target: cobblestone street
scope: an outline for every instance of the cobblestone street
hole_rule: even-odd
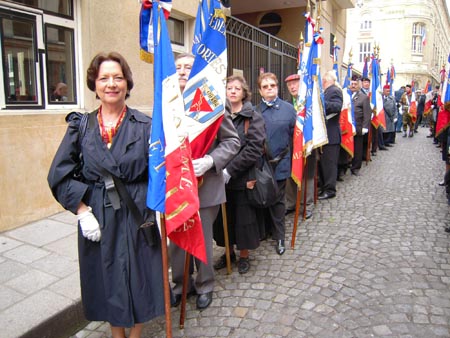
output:
[[[223,270],[217,274],[213,303],[208,309],[202,312],[195,309],[195,296],[188,299],[185,328],[178,329],[179,309],[172,309],[173,337],[325,337],[450,337],[450,237],[443,229],[449,221],[448,208],[443,187],[436,184],[442,179],[445,166],[438,150],[426,136],[429,131],[421,127],[415,137],[404,139],[397,133],[397,144],[388,151],[379,151],[368,166],[364,164],[359,177],[346,175],[343,182],[338,182],[337,198],[318,202],[312,218],[299,224],[295,247],[280,257],[275,252],[272,241],[264,241],[259,249],[251,253],[251,268],[248,274],[239,275],[235,266],[230,276]],[[86,329],[78,333],[76,337],[109,337],[109,325],[92,322]],[[145,325],[143,337],[165,337],[165,320],[161,318]],[[287,243],[292,238],[293,214],[288,217]],[[223,250],[216,249],[215,256],[219,256]]]

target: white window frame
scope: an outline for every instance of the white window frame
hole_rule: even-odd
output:
[[[4,90],[0,90],[0,115],[17,115],[47,113],[50,111],[58,111],[72,109],[79,109],[83,103],[83,92],[81,88],[82,79],[80,75],[81,63],[81,57],[77,51],[80,50],[80,44],[78,36],[79,24],[77,19],[77,14],[79,10],[79,1],[73,0],[73,20],[71,19],[45,13],[43,10],[15,3],[8,2],[0,0],[0,9],[27,15],[35,18],[36,30],[36,38],[37,58],[35,66],[36,80],[36,89],[37,103],[30,104],[25,103],[16,105],[6,105],[6,99]],[[46,62],[46,53],[44,39],[45,24],[51,24],[70,29],[74,31],[73,55],[75,67],[74,74],[76,85],[75,91],[76,95],[76,103],[49,104]],[[3,84],[4,78],[3,62],[0,65],[0,79]],[[0,57],[3,61],[2,49],[3,50],[0,39]]]

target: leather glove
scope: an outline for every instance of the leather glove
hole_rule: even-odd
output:
[[[368,133],[368,129],[366,128],[362,128],[362,135],[364,135]]]
[[[92,241],[96,242],[100,241],[101,237],[100,227],[98,222],[92,212],[92,208],[88,206],[88,209],[77,216],[82,232],[83,236],[88,239]]]
[[[213,165],[213,158],[209,155],[205,155],[203,158],[195,159],[192,162],[194,170],[195,176],[198,177],[203,176],[205,172],[209,170]]]
[[[225,180],[225,184],[227,184],[231,178],[231,177],[228,172],[226,168],[224,169],[223,170],[223,175]]]

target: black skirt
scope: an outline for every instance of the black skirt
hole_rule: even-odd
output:
[[[257,213],[261,209],[257,209],[248,204],[245,190],[234,190],[226,189],[227,201],[226,206],[229,242],[230,246],[235,245],[238,250],[246,249],[253,250],[259,247],[260,243],[260,234]],[[223,219],[221,209],[213,226],[213,237],[217,245],[223,247],[225,246],[223,227]]]

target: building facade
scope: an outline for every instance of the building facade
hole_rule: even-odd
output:
[[[450,20],[445,0],[390,1],[386,0],[359,0],[354,8],[348,10],[347,31],[347,41],[344,58],[348,59],[350,51],[352,51],[352,60],[355,68],[361,71],[363,68],[364,58],[370,57],[374,50],[375,46],[379,46],[379,57],[381,61],[381,69],[386,76],[388,68],[393,64],[396,72],[393,86],[395,90],[402,86],[414,81],[416,88],[423,89],[429,79],[434,86],[441,83],[441,70],[447,63],[447,59],[450,52]]]
[[[106,3],[98,0],[10,0],[6,1],[0,0],[0,76],[2,80],[0,90],[0,191],[0,231],[4,231],[58,212],[62,210],[52,196],[47,184],[47,173],[54,155],[67,127],[65,116],[71,111],[93,111],[99,103],[85,85],[86,70],[92,57],[100,51],[118,51],[127,59],[133,72],[134,87],[126,104],[151,115],[153,100],[153,66],[139,59],[139,18],[140,4],[136,1],[114,1]],[[292,45],[297,45],[300,32],[304,27],[304,13],[306,9],[306,0],[287,1],[249,0],[244,2],[235,1],[232,5],[231,16],[236,9],[236,16],[257,28],[266,28],[259,20],[269,13],[276,13],[282,18],[280,30],[274,35]],[[190,52],[198,0],[174,0],[169,26],[174,53]],[[325,27],[325,34],[334,33],[342,43],[345,39],[345,9],[354,6],[354,1],[348,0],[322,1],[321,25]],[[331,62],[324,51],[324,68],[331,68]],[[279,67],[285,73],[279,72],[280,82],[291,69]],[[240,68],[234,61],[229,64],[229,71]],[[271,65],[268,58],[266,70],[277,67],[276,61]],[[326,35],[324,50],[330,46]],[[254,59],[250,58],[252,68],[256,67]],[[270,6],[262,11],[263,2]],[[310,1],[313,8],[317,7],[314,1]]]

